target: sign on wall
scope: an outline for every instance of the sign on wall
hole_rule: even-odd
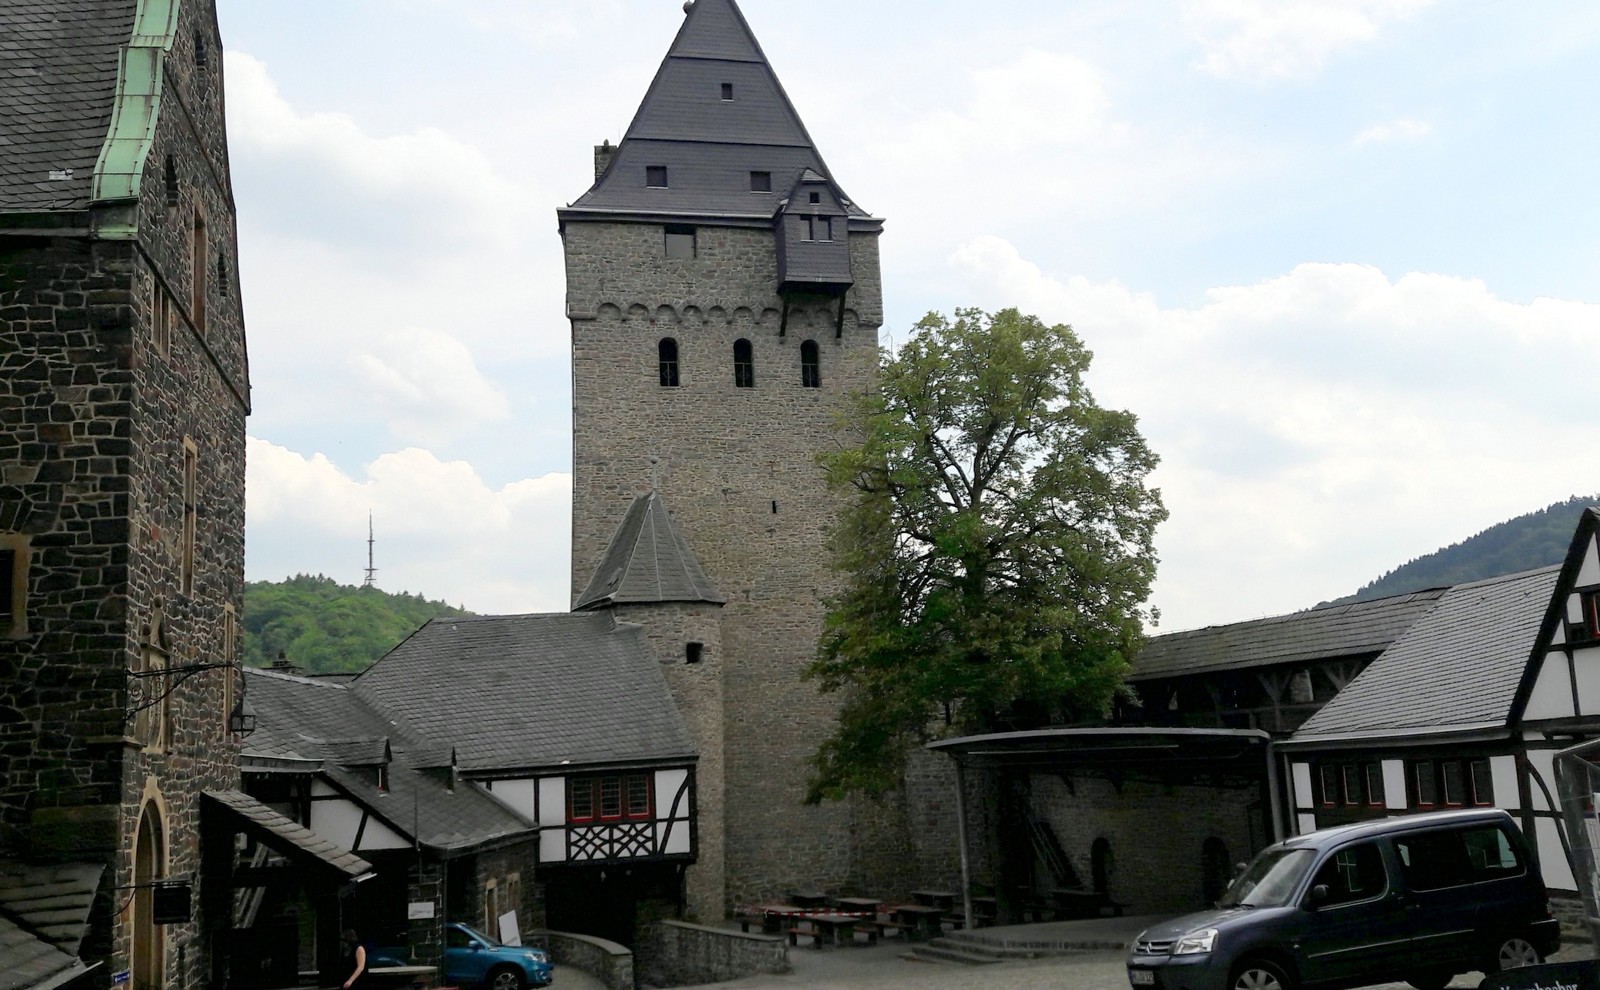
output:
[[[407,920],[430,920],[436,918],[434,901],[408,903]]]

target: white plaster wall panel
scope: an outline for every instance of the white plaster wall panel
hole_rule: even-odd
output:
[[[359,844],[358,852],[378,850],[412,849],[412,843],[376,819],[369,816]]]
[[[688,772],[684,769],[673,769],[655,771],[655,792],[656,818],[663,819],[669,817],[673,811],[673,803],[688,778]],[[677,814],[681,817],[687,816],[690,812],[688,794],[677,809]]]
[[[1385,760],[1381,763],[1385,795],[1385,807],[1390,810],[1404,810],[1407,806],[1407,796],[1406,779],[1404,762],[1399,760]]]
[[[347,850],[352,850],[363,813],[361,808],[348,800],[324,800],[311,802],[310,829],[323,838]]]
[[[1507,755],[1493,756],[1490,760],[1491,777],[1496,806],[1509,811],[1521,810],[1518,774],[1515,757]]]
[[[1310,765],[1306,763],[1292,763],[1292,773],[1296,808],[1308,808],[1313,807]]]
[[[311,789],[311,795],[313,798],[320,797],[327,797],[336,796],[338,792],[334,790],[331,786],[321,779],[313,779]]]
[[[1589,715],[1600,714],[1600,648],[1591,647],[1573,651],[1573,668],[1577,679],[1578,701],[1580,708],[1580,714]]]
[[[1564,645],[1567,641],[1565,626],[1558,623],[1553,631],[1551,642],[1552,645]]]
[[[1600,554],[1597,550],[1596,540],[1592,538],[1584,551],[1583,563],[1576,579],[1576,583],[1579,587],[1600,584]]]
[[[1578,594],[1569,594],[1567,598],[1566,607],[1567,618],[1569,622],[1576,624],[1583,622],[1582,599]]]
[[[1525,721],[1569,717],[1573,716],[1571,683],[1564,654],[1552,653],[1545,658],[1532,691],[1523,717]]]
[[[664,821],[658,821],[656,825],[658,845],[665,842],[664,853],[669,854],[687,854],[691,852],[690,829],[687,821],[679,820],[675,824]]]
[[[1314,815],[1306,814],[1300,814],[1297,818],[1297,834],[1306,834],[1316,830],[1316,820]]]
[[[1553,770],[1553,760],[1556,750],[1530,750],[1527,754],[1528,763],[1535,779],[1530,779],[1530,793],[1533,810],[1545,811],[1554,810],[1546,797],[1546,788],[1552,796],[1555,792],[1555,778]],[[1541,779],[1546,787],[1539,786]]]
[[[540,827],[558,827],[566,824],[566,786],[564,777],[545,777],[538,781],[539,802],[537,820]],[[525,813],[531,817],[535,817],[531,809]]]
[[[487,788],[494,797],[531,820],[536,820],[536,806],[534,781],[525,779],[495,780]]]
[[[565,831],[561,829],[545,829],[539,833],[539,858],[541,863],[559,863],[565,861]]]
[[[1536,837],[1542,875],[1546,887],[1576,892],[1577,887],[1560,838],[1557,824],[1554,819],[1542,818],[1536,821]]]

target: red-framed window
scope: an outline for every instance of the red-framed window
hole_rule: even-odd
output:
[[[645,773],[590,776],[570,778],[568,782],[568,821],[574,823],[634,820],[648,820],[653,818],[653,775]]]
[[[1438,804],[1437,776],[1435,764],[1430,761],[1412,763],[1413,798],[1416,808],[1432,808]]]
[[[1490,764],[1487,759],[1426,759],[1411,761],[1408,768],[1414,805],[1418,810],[1438,807],[1488,807],[1494,805],[1493,784]]]
[[[1366,796],[1368,805],[1374,807],[1383,807],[1386,802],[1385,798],[1386,794],[1382,776],[1381,766],[1376,762],[1364,764],[1366,780]]]
[[[1333,807],[1338,805],[1340,801],[1340,780],[1337,766],[1324,764],[1319,767],[1319,773],[1321,789],[1320,800],[1321,805],[1325,807]]]
[[[1582,604],[1584,623],[1589,639],[1600,639],[1600,590],[1592,590],[1582,594],[1580,600]]]

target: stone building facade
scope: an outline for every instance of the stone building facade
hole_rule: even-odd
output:
[[[894,802],[803,804],[811,757],[834,726],[839,702],[801,677],[815,655],[828,599],[840,587],[825,545],[841,501],[826,485],[817,455],[852,441],[853,398],[873,386],[883,312],[878,246],[883,223],[850,201],[829,172],[733,0],[696,0],[624,140],[596,148],[596,185],[560,214],[572,335],[574,405],[573,588],[579,607],[613,607],[619,620],[646,625],[701,755],[699,770],[701,855],[689,878],[691,914],[711,919],[730,907],[797,889],[906,889],[914,859],[901,806]],[[712,605],[666,592],[623,600],[586,601],[631,504],[652,490],[670,507],[672,522],[724,600]],[[705,648],[691,660],[691,641]]]
[[[0,858],[13,863],[92,861],[106,866],[81,956],[104,963],[95,977],[103,983],[122,972],[134,987],[200,986],[209,966],[199,824],[202,791],[237,787],[236,745],[227,720],[239,688],[237,620],[243,591],[245,421],[249,388],[223,109],[222,57],[214,5],[206,0],[101,0],[86,4],[17,0],[0,8],[0,72],[13,99],[0,113],[6,132],[35,137],[0,149],[0,558],[10,590],[0,622]],[[187,924],[153,925],[150,880],[193,878],[195,910]]]

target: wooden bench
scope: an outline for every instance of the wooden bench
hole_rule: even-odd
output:
[[[787,929],[789,945],[798,946],[800,938],[809,938],[814,949],[821,949],[822,945],[821,935],[820,931],[798,927],[791,927]]]

